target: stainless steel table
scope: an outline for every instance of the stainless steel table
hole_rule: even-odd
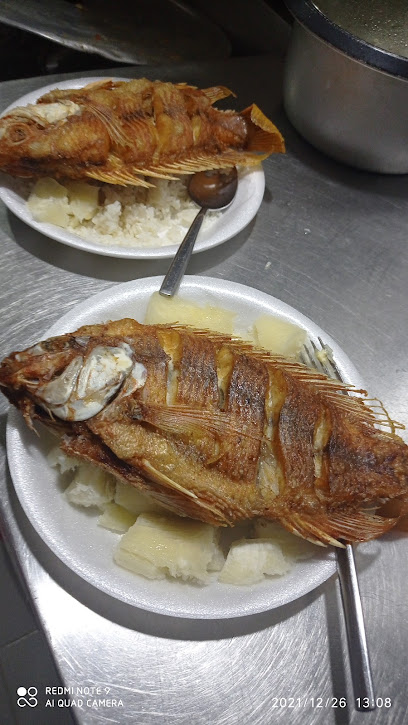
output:
[[[354,710],[338,584],[335,577],[310,594],[285,607],[251,617],[227,621],[179,620],[129,608],[95,591],[61,564],[39,539],[19,507],[5,463],[1,485],[1,514],[9,541],[53,651],[67,693],[53,698],[78,698],[82,688],[92,688],[96,698],[123,702],[115,705],[73,707],[73,713],[80,724],[124,723],[174,725],[267,725],[271,723],[401,725],[408,721],[406,676],[408,572],[406,536],[393,534],[358,548],[357,559],[378,707],[373,712],[359,713]],[[406,330],[408,251],[408,179],[371,175],[336,164],[303,142],[288,123],[281,108],[282,60],[268,56],[168,68],[125,69],[121,75],[184,80],[200,84],[223,83],[238,91],[240,108],[254,100],[274,119],[286,137],[287,154],[265,162],[266,194],[258,215],[245,231],[217,249],[195,255],[188,271],[250,284],[300,309],[334,337],[360,370],[372,395],[380,398],[395,418],[408,424],[408,341]],[[128,262],[80,252],[46,239],[26,226],[0,206],[1,261],[1,354],[29,345],[75,303],[120,281],[166,272],[167,262]],[[53,81],[55,77],[6,82],[0,88],[1,109],[29,90]],[[2,399],[2,430],[4,439],[6,404]],[[347,698],[347,707],[339,707],[339,698]]]

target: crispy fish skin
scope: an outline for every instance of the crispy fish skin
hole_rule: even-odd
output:
[[[360,397],[342,394],[347,387],[303,366],[255,349],[246,343],[217,334],[178,326],[145,326],[130,319],[83,327],[76,332],[47,340],[25,351],[11,354],[0,366],[0,386],[9,400],[21,410],[29,426],[36,419],[63,432],[62,448],[70,454],[92,462],[151,495],[172,511],[220,526],[259,517],[277,520],[287,529],[316,543],[337,545],[374,538],[392,528],[406,511],[408,498],[408,446],[393,431],[385,432],[377,428],[375,415]],[[94,388],[82,395],[86,405],[98,395],[98,386],[106,392],[106,379],[97,378],[113,350],[124,368],[129,359],[134,368],[96,413],[82,419],[74,410],[61,421],[52,406],[66,399],[68,389],[61,394],[61,381],[77,376],[75,385],[70,381],[71,401],[82,387],[81,372]],[[384,518],[374,512],[386,502],[393,502],[393,517]]]
[[[90,84],[81,89],[54,90],[41,97],[36,104],[14,109],[0,119],[0,169],[17,177],[39,177],[47,175],[55,178],[90,179],[121,185],[136,185],[149,186],[154,178],[175,178],[179,175],[209,169],[224,168],[240,164],[246,166],[257,164],[272,153],[284,151],[284,141],[279,131],[255,104],[240,112],[215,110],[212,103],[233,94],[226,87],[218,86],[201,90],[189,85],[165,83],[143,79],[115,82],[108,79]]]

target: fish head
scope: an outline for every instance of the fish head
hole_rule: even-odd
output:
[[[121,341],[107,342],[91,338],[75,336],[64,336],[39,343],[22,352],[14,353],[3,361],[0,367],[0,385],[9,399],[21,409],[27,421],[33,418],[35,406],[39,406],[49,419],[55,418],[69,422],[77,422],[86,420],[100,413],[119,393],[125,398],[146,383],[147,373],[145,366],[137,361],[130,345]]]
[[[15,107],[0,119],[0,169],[15,176],[30,177],[53,170],[53,164],[58,160],[68,160],[78,156],[84,144],[87,145],[89,141],[88,137],[81,140],[81,134],[77,134],[77,126],[82,116],[82,108],[77,104],[68,100],[56,101],[58,102],[30,104],[24,107]]]
[[[0,168],[5,171],[12,173],[17,165],[21,164],[22,160],[31,156],[31,144],[40,138],[43,131],[43,127],[38,125],[35,120],[16,112],[8,115],[0,120]]]

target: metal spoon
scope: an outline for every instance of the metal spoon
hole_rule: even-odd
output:
[[[217,210],[224,209],[230,205],[235,197],[238,181],[236,167],[231,168],[199,172],[191,177],[188,184],[188,191],[191,198],[201,207],[179,247],[159,290],[160,295],[172,297],[177,291],[192,253],[196,239],[206,213],[208,209]]]

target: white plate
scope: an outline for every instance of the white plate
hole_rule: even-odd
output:
[[[9,183],[3,178],[0,182],[0,198],[8,208],[12,212],[25,223],[46,236],[57,241],[80,250],[111,257],[134,259],[153,259],[173,257],[179,245],[170,245],[163,247],[135,247],[131,248],[114,245],[110,246],[102,245],[86,240],[71,232],[55,225],[36,221],[29,210],[24,199],[13,187],[13,179]],[[247,170],[240,174],[236,196],[233,202],[214,223],[209,229],[200,231],[193,253],[210,249],[223,243],[237,234],[248,225],[257,213],[263,198],[265,186],[265,175],[260,165],[251,170]],[[8,107],[1,115],[4,115],[16,106],[24,106],[30,103],[35,103],[38,98],[54,88],[80,88],[88,83],[103,79],[94,77],[64,81],[49,85],[26,94]],[[123,78],[115,78],[112,80],[130,80]]]
[[[335,572],[334,553],[324,548],[312,559],[298,562],[290,573],[283,577],[272,577],[257,585],[249,587],[238,587],[215,583],[203,588],[175,581],[149,581],[113,564],[112,554],[118,536],[96,525],[96,517],[74,507],[66,502],[57,484],[57,476],[45,460],[46,442],[27,429],[18,410],[11,409],[7,429],[7,450],[11,474],[18,497],[25,512],[42,539],[65,564],[97,588],[120,600],[143,609],[168,615],[193,618],[223,618],[249,615],[280,606],[298,598],[317,587]],[[341,373],[347,381],[362,386],[358,373],[334,340],[304,315],[280,301],[264,293],[236,283],[204,277],[187,276],[182,283],[180,295],[199,303],[216,304],[237,312],[238,318],[244,328],[262,314],[272,314],[297,324],[307,330],[313,340],[320,335],[332,348]],[[147,304],[151,294],[159,288],[162,277],[153,277],[117,285],[94,296],[74,308],[45,333],[44,338],[73,331],[82,325],[130,316],[143,321]]]

